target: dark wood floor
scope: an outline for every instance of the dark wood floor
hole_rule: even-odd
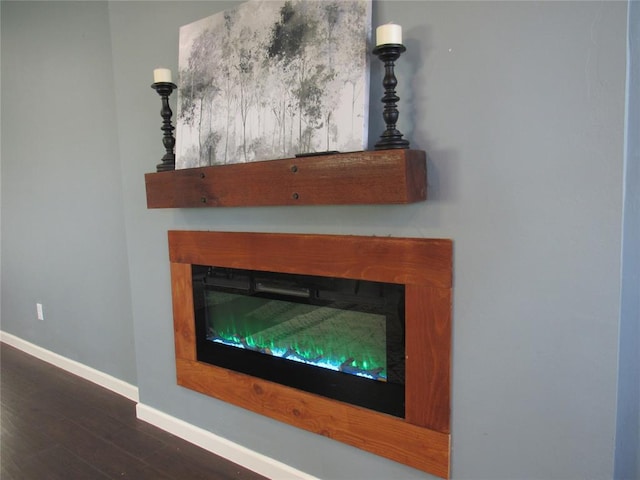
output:
[[[4,480],[105,479],[125,478],[136,479],[224,480],[231,479],[254,480],[265,478],[136,419],[134,402],[1,343],[1,391],[0,478]]]

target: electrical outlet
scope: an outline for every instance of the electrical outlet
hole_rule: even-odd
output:
[[[37,316],[38,320],[44,321],[43,308],[43,307],[41,303],[37,303],[36,306],[37,312]]]

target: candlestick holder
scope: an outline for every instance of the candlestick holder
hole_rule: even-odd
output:
[[[397,130],[396,125],[399,114],[396,103],[401,99],[396,94],[395,89],[398,83],[394,72],[395,62],[406,49],[404,45],[400,44],[383,44],[375,47],[372,53],[377,56],[384,62],[385,70],[385,75],[382,84],[385,89],[385,93],[382,99],[384,106],[383,117],[386,124],[386,129],[380,137],[380,139],[375,145],[375,150],[394,149],[404,149],[409,148],[410,142],[402,138],[403,134]]]
[[[161,163],[157,165],[157,172],[168,171],[175,170],[175,152],[174,154],[175,139],[173,135],[174,127],[171,122],[172,111],[169,105],[169,97],[173,90],[178,87],[170,82],[155,82],[151,86],[161,97],[162,106],[161,113],[163,120],[161,129],[164,133],[162,142],[166,150],[166,152],[162,159]]]

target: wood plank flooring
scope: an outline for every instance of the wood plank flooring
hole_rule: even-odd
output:
[[[135,415],[135,403],[112,392],[4,344],[0,344],[1,385],[0,390],[1,415],[0,452],[0,479],[5,480],[41,480],[108,479],[165,480],[169,479],[192,480],[257,480],[263,477],[137,419]]]

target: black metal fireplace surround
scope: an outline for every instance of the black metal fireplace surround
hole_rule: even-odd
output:
[[[404,329],[404,285],[349,279],[280,273],[212,266],[192,265],[197,357],[200,361],[352,404],[404,418]]]

